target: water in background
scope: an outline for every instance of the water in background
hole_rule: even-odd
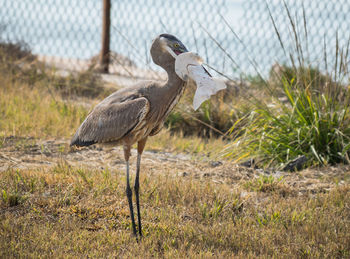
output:
[[[166,32],[174,34],[191,50],[199,53],[211,66],[228,75],[238,75],[242,73],[257,73],[252,63],[257,62],[258,71],[266,75],[272,64],[287,62],[289,53],[295,53],[293,33],[282,1],[273,0],[267,1],[271,12],[287,52],[283,51],[272,23],[264,0],[205,0],[199,1],[181,0],[112,0],[111,50],[128,57],[140,67],[149,67],[156,69],[149,58],[149,48],[152,40],[156,35]],[[98,54],[100,49],[102,20],[102,0],[0,0],[0,39],[10,41],[23,41],[29,44],[35,54],[83,59],[88,59]],[[349,1],[323,0],[313,1],[285,0],[297,24],[302,45],[313,63],[323,63],[323,42],[326,42],[328,51],[334,49],[337,29],[340,43],[345,44],[349,37],[350,19],[346,19],[350,12],[350,5]],[[308,34],[303,33],[303,4],[307,21]],[[330,53],[329,61],[335,56]],[[238,34],[238,39],[231,30]]]

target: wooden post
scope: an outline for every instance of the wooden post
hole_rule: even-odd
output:
[[[102,73],[107,73],[109,72],[110,54],[109,56],[110,48],[110,18],[111,4],[111,0],[103,0],[103,15],[102,20],[103,18],[102,25],[102,43],[100,57],[100,68]]]

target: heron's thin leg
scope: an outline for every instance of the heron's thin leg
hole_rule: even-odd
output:
[[[133,234],[136,235],[136,228],[134,216],[132,200],[132,189],[130,188],[129,175],[129,163],[130,151],[130,147],[124,147],[124,154],[126,162],[126,193],[129,205],[131,220],[132,222]]]
[[[142,235],[141,216],[140,213],[139,195],[139,176],[140,168],[141,154],[138,153],[137,158],[137,165],[135,181],[134,185],[134,189],[136,198],[136,202],[138,218],[138,230],[141,237]]]
[[[141,156],[146,143],[147,138],[142,140],[138,142],[138,147],[137,164],[135,181],[134,188],[135,192],[137,209],[138,217],[138,225],[139,235],[142,236],[141,213],[140,215],[139,193],[139,176],[140,172]]]

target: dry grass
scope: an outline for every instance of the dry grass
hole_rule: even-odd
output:
[[[125,177],[123,167],[115,171],[72,168],[62,163],[53,168],[30,170],[18,170],[8,169],[0,174],[0,258],[19,257],[136,257],[140,258],[159,257],[220,257],[263,258],[278,257],[298,258],[320,257],[343,258],[350,256],[350,195],[349,178],[342,179],[342,184],[335,188],[314,194],[308,191],[301,193],[298,185],[286,185],[282,178],[263,176],[254,180],[242,178],[235,183],[217,184],[198,178],[174,176],[168,167],[162,168],[162,174],[154,174],[151,165],[141,174],[141,202],[145,238],[137,244],[131,234],[131,227],[125,191]],[[61,94],[55,91],[53,85],[46,85],[47,81],[36,81],[36,77],[27,83],[17,79],[18,74],[0,73],[0,136],[29,136],[42,139],[48,137],[70,137],[85,117],[91,104],[97,101],[83,100],[86,105],[77,105],[62,99]],[[147,149],[174,151],[216,157],[226,142],[219,139],[205,141],[198,137],[183,138],[183,133],[173,134],[164,129],[158,136],[149,139]],[[225,174],[216,168],[212,168],[216,175]],[[195,175],[194,171],[187,174]]]
[[[56,137],[59,138],[70,138],[85,118],[90,108],[86,107],[93,107],[98,101],[85,99],[82,106],[71,101],[65,101],[57,94],[53,94],[47,91],[41,86],[33,88],[20,82],[14,82],[7,77],[2,77],[3,87],[0,88],[0,113],[2,117],[0,121],[0,136],[24,136],[38,138]],[[164,129],[161,133],[154,137],[149,138],[147,145],[147,149],[152,150],[159,150],[171,152],[184,152],[192,154],[199,154],[215,158],[226,142],[220,139],[215,139],[205,140],[202,138],[194,136],[184,138],[181,132],[173,134],[168,130]]]
[[[61,100],[59,96],[53,96],[40,87],[31,89],[28,85],[18,82],[14,82],[8,77],[2,77],[2,86],[0,89],[0,113],[2,116],[0,123],[0,136],[12,135],[40,137],[55,136],[69,136],[72,132],[72,128],[78,127],[83,118],[87,115],[87,110],[81,107],[66,103]]]
[[[321,257],[344,258],[350,256],[350,191],[349,186],[338,187],[328,193],[321,193],[314,196],[310,194],[299,196],[292,191],[280,192],[275,190],[282,187],[282,183],[277,184],[274,189],[254,190],[258,194],[254,200],[241,198],[240,194],[248,184],[242,181],[242,188],[232,191],[228,185],[217,185],[189,178],[169,177],[165,171],[163,175],[142,174],[141,182],[142,190],[141,194],[142,214],[144,225],[144,239],[138,244],[132,236],[128,209],[124,188],[124,172],[95,171],[80,169],[73,169],[62,165],[50,170],[22,171],[9,170],[0,175],[0,189],[2,193],[0,200],[0,258],[17,257],[135,257],[139,258],[160,257],[241,257],[269,257],[310,258]]]
[[[163,151],[175,153],[185,153],[189,154],[194,155],[198,158],[202,157],[206,157],[212,159],[212,160],[221,159],[221,152],[224,145],[228,145],[226,144],[229,143],[221,138],[217,138],[203,139],[202,137],[192,136],[184,136],[182,132],[177,133],[173,133],[168,129],[163,129],[160,133],[153,137],[148,138],[146,150]]]
[[[99,102],[102,98],[95,99],[81,98],[79,101],[71,99],[63,99],[61,91],[55,89],[53,85],[57,80],[53,78],[51,82],[43,81],[38,81],[33,85],[17,80],[17,75],[7,74],[0,73],[1,86],[0,89],[0,113],[2,116],[0,122],[0,137],[13,136],[41,138],[53,137],[60,138],[70,138],[84,119],[91,108]],[[160,134],[149,139],[146,149],[155,150],[160,150],[172,152],[184,152],[194,154],[199,154],[216,158],[223,145],[227,143],[221,139],[214,139],[204,140],[202,137],[192,136],[184,138],[184,132],[171,133],[170,130],[163,130]],[[109,94],[106,91],[105,95]]]

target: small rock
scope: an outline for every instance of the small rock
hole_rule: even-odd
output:
[[[265,173],[264,169],[263,169],[259,168],[261,169],[256,169],[256,171],[260,174],[264,174]]]
[[[41,195],[46,198],[50,196],[52,194],[49,192],[45,192]]]
[[[286,174],[281,171],[278,171],[278,170],[274,172],[274,176],[276,177],[280,177]]]
[[[249,193],[245,191],[242,191],[240,194],[240,198],[244,198],[248,196]]]
[[[184,177],[188,176],[190,174],[186,172],[183,172],[182,175]]]
[[[188,215],[183,215],[181,216],[182,220],[186,221],[187,220],[192,220],[192,217]]]
[[[306,156],[302,155],[303,156],[298,156],[298,157],[287,164],[282,170],[285,171],[289,171],[293,172],[294,171],[298,171],[302,169],[303,169],[304,164],[308,161],[307,160]]]
[[[223,163],[220,161],[211,161],[210,163],[211,167],[217,167],[222,165]]]
[[[246,161],[239,164],[241,166],[247,167],[250,168],[256,168],[255,161],[254,159],[250,159]]]

